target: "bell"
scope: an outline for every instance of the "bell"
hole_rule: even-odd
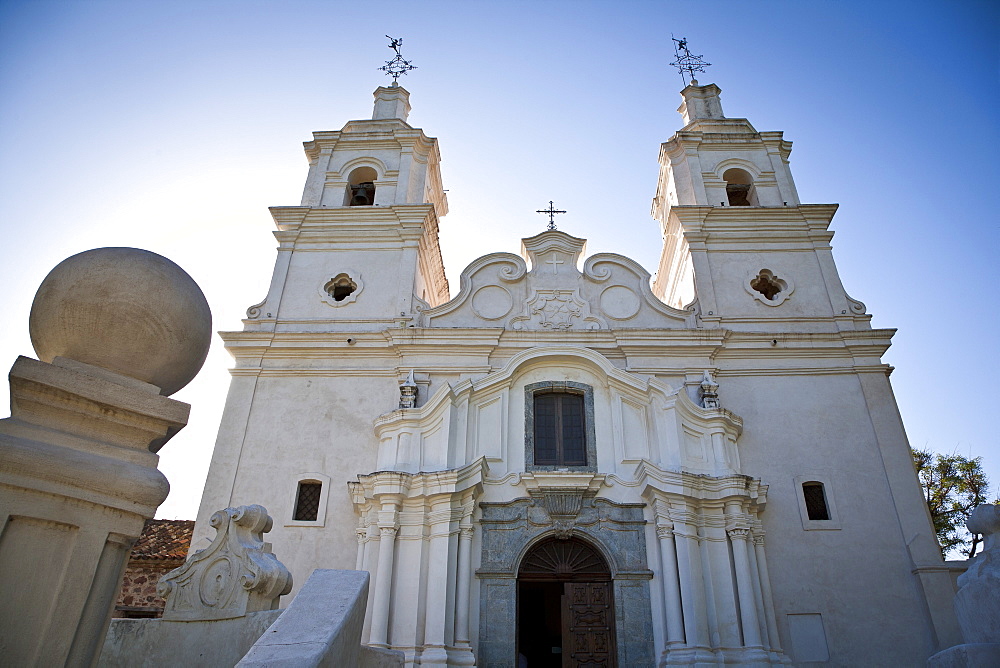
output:
[[[373,204],[374,184],[370,182],[366,182],[351,187],[352,191],[352,196],[350,206],[368,206]]]

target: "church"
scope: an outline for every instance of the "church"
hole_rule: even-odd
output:
[[[957,639],[951,574],[946,570],[912,466],[909,447],[882,358],[895,330],[872,329],[865,305],[845,292],[832,254],[830,225],[837,205],[800,203],[790,168],[791,141],[723,113],[719,86],[692,82],[681,91],[680,128],[659,147],[660,176],[651,207],[664,241],[655,279],[635,261],[610,252],[587,256],[585,239],[550,228],[468,265],[452,298],[439,245],[438,223],[448,212],[437,140],[407,123],[410,92],[396,84],[376,89],[372,119],[348,121],[340,131],[317,131],[304,147],[310,166],[300,205],[272,207],[278,249],[267,297],[247,310],[243,330],[220,334],[236,362],[195,531],[195,546],[214,535],[208,519],[220,508],[259,502],[275,517],[269,540],[300,586],[314,568],[363,569],[371,574],[363,643],[404,651],[407,664],[484,667],[722,665],[916,665]]]

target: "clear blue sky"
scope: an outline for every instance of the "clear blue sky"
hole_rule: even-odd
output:
[[[994,482],[1000,482],[1000,440],[990,419],[1000,404],[998,344],[1000,217],[997,212],[1000,34],[996,2],[378,2],[24,2],[0,1],[0,279],[4,287],[5,317],[0,337],[0,364],[11,365],[18,354],[32,355],[26,322],[33,293],[49,269],[70,254],[97,246],[138,246],[169,256],[195,277],[207,294],[218,329],[239,329],[245,308],[263,298],[272,269],[275,245],[267,205],[297,205],[307,168],[300,142],[371,113],[371,92],[386,79],[376,68],[391,55],[383,35],[404,36],[404,52],[419,68],[403,79],[414,107],[409,121],[440,141],[451,212],[442,222],[442,246],[454,293],[462,267],[479,255],[499,250],[517,252],[520,238],[541,231],[545,220],[533,212],[551,199],[567,211],[559,227],[589,240],[588,252],[621,252],[655,271],[661,238],[648,210],[655,190],[659,144],[679,128],[679,76],[671,68],[670,33],[683,37],[713,65],[699,80],[720,85],[727,116],[748,118],[758,130],[782,130],[795,144],[791,164],[802,202],[841,204],[833,224],[835,257],[849,294],[866,303],[877,327],[900,328],[886,360],[897,367],[892,379],[912,445],[983,457]],[[228,384],[229,358],[217,339],[202,375],[175,397],[193,404],[191,424],[163,449],[161,463],[174,488],[160,516],[194,517]]]

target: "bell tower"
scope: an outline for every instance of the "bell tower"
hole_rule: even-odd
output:
[[[307,328],[323,323],[323,329],[380,330],[388,326],[406,326],[415,316],[419,306],[438,306],[450,297],[438,241],[438,221],[449,210],[439,170],[440,156],[437,140],[408,125],[409,91],[395,83],[375,90],[372,119],[349,121],[341,130],[313,132],[313,140],[304,143],[309,169],[300,206],[271,207],[279,248],[271,285],[266,300],[248,309],[247,329],[271,331],[283,321]]]
[[[864,305],[845,294],[833,260],[828,227],[838,205],[800,203],[789,165],[791,146],[780,131],[758,132],[746,118],[727,118],[723,113],[720,88],[714,84],[700,85],[694,80],[681,91],[682,102],[678,110],[686,125],[661,146],[659,180],[651,215],[660,221],[664,244],[653,292],[671,306],[680,307],[695,303],[706,326],[736,329],[779,329],[793,325],[798,329],[847,329],[868,328]]]

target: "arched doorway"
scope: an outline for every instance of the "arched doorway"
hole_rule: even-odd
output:
[[[519,667],[538,668],[614,667],[616,663],[612,578],[606,562],[596,549],[579,539],[549,538],[538,543],[525,555],[518,570],[517,587],[517,642]]]

